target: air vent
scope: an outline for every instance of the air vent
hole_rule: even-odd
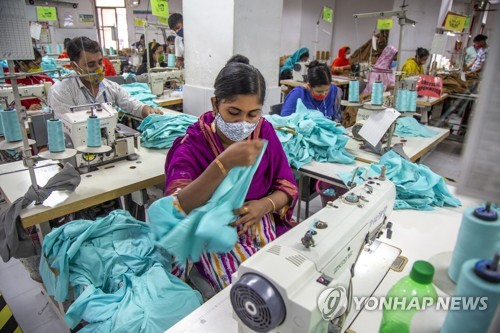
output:
[[[288,257],[285,259],[289,261],[298,267],[304,262],[305,262],[306,258],[300,255],[296,255]]]
[[[275,245],[273,246],[269,249],[266,251],[279,256],[280,255],[280,251],[281,247],[279,245]]]

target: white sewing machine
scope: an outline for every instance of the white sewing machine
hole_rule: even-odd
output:
[[[158,96],[162,95],[164,91],[164,86],[166,82],[170,82],[174,81],[182,85],[184,81],[184,70],[164,70],[162,71],[149,73],[149,82],[151,89],[152,93]]]
[[[136,131],[122,124],[118,124],[117,111],[110,103],[95,104],[83,105],[70,108],[70,112],[64,113],[60,117],[63,123],[63,130],[65,134],[66,145],[69,149],[87,145],[87,120],[91,113],[91,109],[93,109],[93,114],[100,119],[102,145],[111,147],[111,150],[104,153],[78,153],[75,157],[75,163],[76,167],[81,168],[90,167],[104,164],[124,158],[133,159],[137,158],[134,149],[139,147],[138,142],[139,132]]]
[[[310,63],[306,62],[298,62],[294,64],[293,73],[293,81],[304,82],[308,81],[307,80],[307,73],[308,67],[306,66]]]
[[[21,100],[29,99],[33,98],[46,99],[49,90],[52,85],[50,82],[47,82],[43,84],[31,85],[27,86],[23,85],[18,85],[18,89],[20,96]],[[0,105],[6,109],[14,102],[14,94],[11,85],[0,85]]]
[[[237,280],[233,282],[230,295],[234,318],[238,323],[238,332],[327,332],[330,321],[334,320],[343,333],[348,327],[347,316],[354,318],[345,312],[353,292],[351,282],[352,275],[357,258],[366,245],[376,238],[386,224],[386,218],[392,211],[396,194],[394,185],[388,180],[373,179],[362,184],[332,203],[332,207],[323,209],[323,216],[328,213],[328,222],[318,221],[314,224],[303,222],[282,236],[266,246],[239,266]],[[332,295],[328,290],[336,288]],[[331,309],[330,313],[324,312]]]

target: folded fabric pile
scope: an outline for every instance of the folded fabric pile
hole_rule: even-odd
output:
[[[197,117],[185,114],[176,115],[168,114],[159,115],[157,114],[153,114],[148,116],[143,120],[138,128],[138,130],[142,132],[141,139],[141,145],[148,148],[154,148],[161,149],[170,148],[176,138],[185,134],[188,127],[192,124],[197,121]]]
[[[397,119],[396,134],[400,136],[415,137],[431,137],[439,133],[424,125],[420,124],[417,120],[411,117],[401,117]]]
[[[374,177],[380,174],[382,165],[386,165],[386,177],[393,182],[396,188],[396,199],[394,209],[432,210],[436,207],[450,206],[454,207],[461,206],[461,202],[450,193],[442,177],[433,172],[425,165],[409,162],[393,151],[390,151],[382,156],[379,164],[373,163],[370,165],[367,176],[365,168],[358,168],[356,176],[354,180],[358,185],[368,177]],[[338,174],[342,180],[346,185],[352,178],[354,172],[342,172]]]
[[[163,332],[199,306],[202,301],[200,295],[179,279],[171,274],[169,256],[155,247],[150,237],[150,228],[148,224],[136,220],[126,211],[116,210],[106,217],[95,221],[83,220],[76,220],[55,229],[44,238],[40,271],[49,294],[54,296],[56,300],[63,301],[69,299],[69,285],[73,287],[75,300],[69,308],[65,317],[67,323],[72,329],[82,320],[89,323],[78,332]]]
[[[42,61],[41,65],[43,71],[60,69],[59,70],[60,72],[63,77],[75,74],[75,72],[74,71],[57,65],[55,59],[48,56],[44,56],[43,58],[42,56]],[[51,72],[45,74],[51,77],[51,78],[56,79],[60,76],[57,72]]]
[[[155,108],[159,107],[153,100],[158,97],[152,93],[150,87],[145,83],[141,83],[135,82],[137,83],[124,84],[120,86],[125,89],[128,93],[136,99],[144,103],[145,104]]]
[[[335,122],[325,118],[321,112],[314,110],[308,110],[299,98],[297,105],[297,109],[295,113],[286,117],[275,115],[266,116],[267,120],[272,123],[289,161],[292,166],[299,168],[313,160],[320,162],[331,162],[347,164],[354,163],[354,157],[346,151],[345,146],[349,138],[345,134],[347,133],[344,127],[340,126]]]

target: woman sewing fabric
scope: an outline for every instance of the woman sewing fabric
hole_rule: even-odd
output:
[[[384,49],[381,54],[368,76],[368,82],[365,88],[360,96],[362,99],[366,97],[371,94],[372,84],[377,81],[381,81],[384,87],[384,91],[392,90],[395,85],[395,76],[392,70],[395,66],[396,62],[394,59],[398,52],[397,48],[391,45],[387,45]]]
[[[163,45],[156,42],[150,42],[149,45],[149,64],[150,68],[159,67],[167,67],[167,63],[164,62],[165,58],[164,50]],[[140,75],[147,72],[147,52],[144,52],[143,57],[143,62],[136,72],[136,75]]]
[[[402,68],[402,71],[405,72],[401,78],[412,76],[419,75],[424,75],[424,69],[423,65],[425,64],[429,57],[429,52],[427,49],[419,47],[417,48],[415,57],[409,58],[407,59]]]
[[[338,53],[338,57],[333,60],[331,67],[331,73],[334,75],[338,75],[347,74],[351,72],[351,65],[349,59],[351,54],[351,50],[348,46],[344,46],[339,49]]]
[[[295,63],[300,62],[307,62],[309,57],[309,52],[308,48],[300,48],[289,57],[286,59],[284,64],[280,69],[280,80],[291,79],[293,75],[292,74],[292,73]]]
[[[283,149],[271,124],[262,117],[262,108],[266,91],[265,81],[261,73],[253,66],[237,62],[231,62],[224,67],[217,76],[214,86],[215,90],[212,100],[213,110],[202,115],[197,122],[188,128],[185,136],[176,139],[167,156],[165,167],[166,179],[165,195],[175,194],[177,198],[179,210],[187,214],[206,203],[232,167],[253,165],[263,146],[263,140],[268,140],[268,145],[252,181],[243,206],[233,211],[240,217],[230,225],[237,228],[239,238],[233,249],[227,253],[203,253],[200,262],[194,264],[197,270],[210,284],[214,290],[219,291],[232,282],[232,274],[237,271],[239,264],[294,225],[292,214],[298,193],[292,172]],[[188,278],[193,265],[188,262],[185,268],[175,267],[173,273],[183,278]]]
[[[341,122],[341,113],[340,104],[342,96],[342,90],[331,84],[332,79],[329,68],[324,64],[317,61],[312,61],[308,67],[308,75],[306,87],[299,86],[294,88],[285,98],[281,112],[281,116],[287,116],[296,112],[297,100],[300,98],[306,107],[311,110],[318,110],[326,117],[337,122]]]

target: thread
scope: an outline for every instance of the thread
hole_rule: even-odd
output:
[[[400,112],[408,111],[408,104],[407,106],[408,100],[408,91],[403,89],[399,90],[398,90],[397,94],[396,105],[396,109]]]
[[[460,228],[455,247],[453,252],[452,259],[448,272],[449,277],[456,283],[459,279],[461,267],[467,260],[474,258],[490,258],[494,253],[500,249],[500,219],[493,221],[486,221],[474,216],[474,207],[468,207],[464,212]]]
[[[371,104],[374,105],[378,106],[382,105],[383,101],[383,93],[384,87],[382,82],[378,81],[377,81],[373,83],[372,87],[371,100]]]
[[[18,116],[16,109],[12,110],[5,110],[0,113],[0,117],[2,117],[2,124],[4,137],[7,142],[14,142],[22,140],[22,133],[19,124]]]
[[[416,112],[417,102],[417,91],[415,90],[409,90],[408,93],[408,111],[412,112]]]
[[[108,54],[106,48],[102,47],[102,50],[103,56],[107,56]]]
[[[50,44],[47,44],[45,47],[47,55],[48,54],[52,54],[52,48]]]
[[[56,44],[57,53],[59,54],[62,53],[63,49],[62,45],[60,44]]]
[[[111,55],[115,55],[116,54],[114,49],[115,48],[111,47],[109,49],[109,54]]]
[[[4,131],[3,130],[3,123],[1,115],[0,116],[0,135],[3,135]],[[4,107],[0,106],[0,113],[3,112],[3,108]]]
[[[102,143],[101,141],[100,120],[98,117],[94,116],[90,116],[87,120],[87,146],[90,147],[100,147]]]
[[[349,102],[359,102],[359,81],[357,80],[350,80],[349,83],[349,89],[348,96]]]
[[[175,67],[175,54],[168,54],[167,57],[167,66],[170,67]]]
[[[482,278],[476,273],[475,269],[478,259],[470,259],[463,264],[457,286],[454,295],[456,297],[469,297],[487,297],[487,308],[480,310],[480,308],[472,309],[466,309],[463,307],[464,301],[461,302],[461,309],[449,310],[440,333],[454,333],[487,332],[489,325],[493,318],[496,309],[500,301],[500,283],[488,281]],[[481,302],[479,302],[478,306],[481,306]]]
[[[51,119],[47,121],[47,127],[48,143],[49,151],[52,153],[57,153],[65,151],[65,142],[62,123],[61,119]]]

